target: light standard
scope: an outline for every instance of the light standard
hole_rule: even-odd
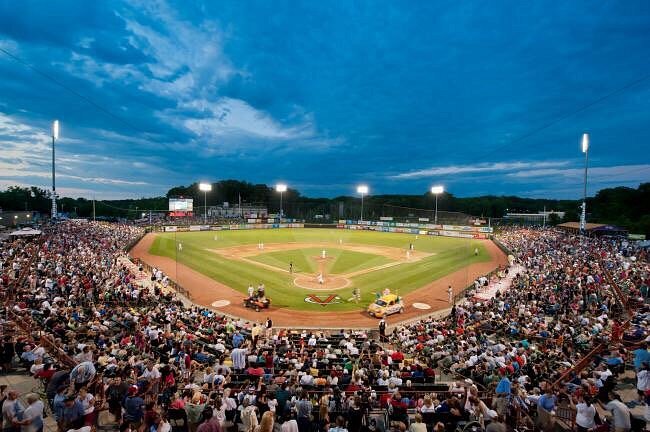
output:
[[[283,193],[287,191],[287,185],[282,183],[278,183],[280,184],[276,184],[276,191],[280,193],[280,223],[282,220],[283,214],[282,201],[283,197]]]
[[[59,137],[59,121],[55,120],[52,125],[52,199],[51,218],[56,220],[57,216],[56,196],[55,181],[55,142]]]
[[[435,186],[431,187],[431,193],[434,194],[435,198],[435,207],[434,220],[434,224],[438,224],[438,214],[437,216],[438,208],[438,195],[444,192],[444,187],[442,186]]]
[[[204,192],[204,224],[207,224],[207,192],[211,191],[212,190],[212,186],[210,183],[206,183],[202,182],[203,183],[199,183],[199,190]]]
[[[363,213],[364,195],[368,195],[369,189],[367,185],[360,185],[358,186],[357,187],[357,191],[361,196],[361,214],[360,221],[363,222]]]
[[[586,198],[587,182],[588,160],[589,138],[589,133],[584,133],[582,137],[581,149],[585,156],[584,186],[583,193],[583,199],[581,215],[580,224],[580,228],[581,234],[585,235],[586,225]]]

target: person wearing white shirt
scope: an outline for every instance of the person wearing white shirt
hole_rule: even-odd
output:
[[[615,432],[625,432],[631,430],[631,424],[630,411],[628,407],[618,399],[612,399],[603,407],[612,413],[612,421]]]
[[[591,398],[587,397],[580,397],[580,403],[574,404],[573,398],[569,395],[569,400],[572,408],[576,409],[576,416],[575,421],[579,432],[585,432],[595,427],[595,419],[596,411],[595,407],[592,403]]]
[[[33,393],[31,393],[26,396],[26,400],[28,404],[27,408],[23,411],[20,422],[18,422],[21,426],[21,432],[37,432],[43,430],[43,417],[44,405],[37,395]]]
[[[647,366],[637,373],[637,390],[642,402],[644,399],[646,391],[650,390],[650,371]]]
[[[314,377],[310,374],[306,373],[300,377],[300,385],[303,386],[313,386],[314,384]]]

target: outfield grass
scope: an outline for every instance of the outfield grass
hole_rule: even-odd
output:
[[[351,297],[353,287],[360,287],[363,299],[359,304],[347,303],[329,305],[326,309],[344,311],[363,308],[374,299],[374,293],[386,288],[405,294],[472,263],[489,261],[490,257],[480,241],[432,236],[418,236],[407,234],[328,229],[277,229],[273,230],[252,230],[209,232],[165,233],[158,234],[149,252],[154,255],[167,256],[245,294],[248,284],[264,283],[268,295],[276,306],[305,310],[322,310],[322,306],[304,302],[304,297],[315,292],[296,287],[293,283],[293,276],[286,273],[263,269],[253,263],[231,260],[209,250],[247,244],[298,243],[328,242],[333,246],[326,249],[331,259],[328,263],[328,273],[343,274],[391,262],[387,257],[336,248],[340,242],[367,245],[390,246],[406,250],[412,242],[416,250],[435,254],[416,262],[405,263],[353,277],[351,287],[335,292],[345,300]],[[293,261],[296,271],[307,269],[306,273],[315,273],[318,264],[310,257],[319,255],[321,250],[308,245],[303,249],[263,253],[250,258],[286,270],[289,262]],[[181,269],[178,276],[179,282],[183,286],[183,275]],[[182,243],[182,251],[178,251],[177,243]],[[478,256],[473,255],[476,247],[480,252]]]

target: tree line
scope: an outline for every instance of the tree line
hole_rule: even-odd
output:
[[[620,187],[602,189],[593,197],[587,198],[588,221],[621,226],[634,233],[650,234],[650,183],[643,183],[638,188]],[[446,192],[437,197],[439,213],[454,212],[485,218],[501,218],[508,212],[535,213],[545,209],[565,212],[564,221],[576,221],[579,217],[581,200],[536,199],[507,196],[458,197]],[[297,190],[290,188],[283,194],[283,208],[286,216],[311,221],[334,221],[340,219],[356,219],[360,218],[361,204],[358,196],[341,196],[333,198],[312,198],[304,196]],[[173,197],[193,198],[195,209],[202,208],[204,200],[203,192],[199,191],[197,182],[186,186],[176,186],[170,189],[165,196],[147,198],[112,200],[96,200],[95,205],[96,217],[140,219],[143,213],[154,212],[165,212],[168,208],[168,198]],[[267,206],[271,213],[278,213],[280,196],[272,186],[236,180],[223,180],[212,184],[212,191],[207,194],[207,206],[220,205],[226,202],[235,207],[239,202]],[[433,218],[434,198],[429,192],[418,195],[372,195],[364,198],[364,219],[378,219],[383,216],[412,217],[424,216]],[[51,209],[50,191],[35,187],[12,186],[0,192],[0,208],[6,211],[36,211],[47,215]],[[64,197],[57,200],[59,211],[78,217],[93,217],[93,200]],[[551,218],[550,223],[563,222],[555,218]]]

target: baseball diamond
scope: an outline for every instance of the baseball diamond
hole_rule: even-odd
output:
[[[364,312],[377,295],[388,289],[404,298],[405,312],[390,319],[399,320],[450,307],[446,291],[451,284],[458,293],[479,277],[507,263],[506,256],[489,240],[449,238],[434,236],[416,236],[411,234],[327,229],[296,228],[289,229],[221,231],[216,239],[212,232],[150,233],[130,252],[133,256],[161,269],[190,293],[193,302],[207,306],[221,300],[230,301],[220,311],[251,319],[259,319],[259,314],[240,306],[249,286],[264,284],[266,295],[273,300],[269,311],[278,325],[289,325],[304,320],[304,325],[338,326],[333,319],[345,319],[348,326],[373,327],[377,322]],[[431,310],[424,310],[411,305],[420,301],[431,305]],[[356,289],[360,295],[357,300],[352,294]]]

